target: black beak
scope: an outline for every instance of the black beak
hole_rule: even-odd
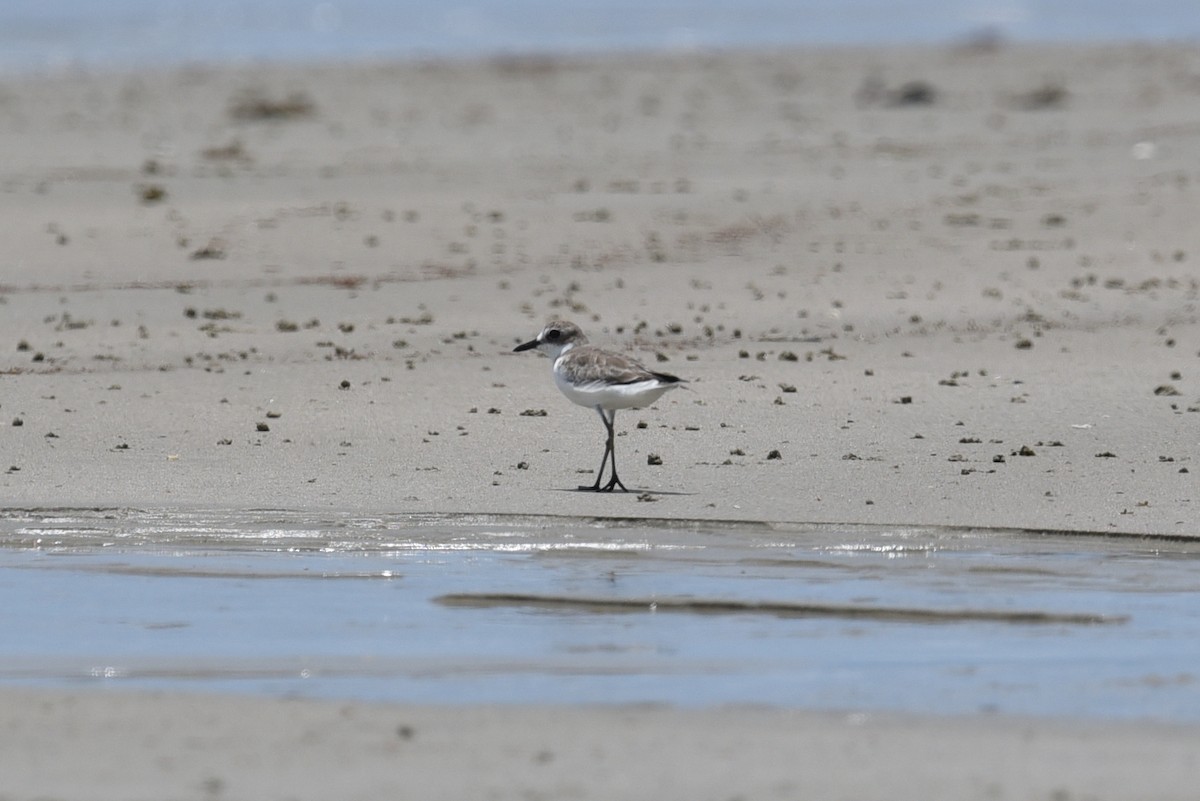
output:
[[[516,347],[513,352],[520,352],[535,348],[540,344],[538,340],[536,339],[527,342],[522,344]]]

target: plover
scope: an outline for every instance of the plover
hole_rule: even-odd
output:
[[[604,454],[595,484],[591,486],[579,486],[580,490],[611,491],[616,487],[628,491],[617,475],[614,440],[614,423],[617,410],[644,407],[654,402],[667,391],[681,386],[685,380],[669,374],[652,371],[628,357],[590,345],[580,328],[571,322],[558,320],[548,323],[535,339],[515,347],[514,352],[536,349],[551,357],[553,374],[557,387],[571,402],[597,410],[604,424],[607,436]],[[605,467],[611,461],[612,472],[609,481],[602,486]]]

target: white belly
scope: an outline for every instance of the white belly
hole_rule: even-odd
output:
[[[650,380],[629,384],[612,385],[599,382],[581,385],[572,384],[556,372],[554,375],[556,384],[562,393],[574,403],[591,408],[598,407],[609,410],[641,408],[654,402],[675,385],[663,384],[656,380]]]

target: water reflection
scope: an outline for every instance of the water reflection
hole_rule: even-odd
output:
[[[1140,717],[1200,721],[1200,582],[1195,569],[1200,543],[957,530],[505,518],[319,516],[274,510],[247,512],[116,511],[6,514],[0,518],[0,682],[68,685],[89,684],[436,702],[664,702],[680,704],[767,703],[804,707],[962,713],[982,710],[1099,718]]]

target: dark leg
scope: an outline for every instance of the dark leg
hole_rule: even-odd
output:
[[[606,466],[608,462],[613,443],[612,436],[606,437],[606,445],[600,468],[597,472],[596,482],[592,486],[580,485],[577,489],[582,490],[601,491],[601,483]],[[606,430],[610,430],[609,424],[603,410],[596,406],[597,411],[600,415],[602,420],[606,426]]]
[[[602,408],[595,407],[601,418],[606,430],[606,443],[605,450],[595,484],[591,486],[580,486],[579,490],[604,491],[612,492],[617,485],[624,491],[629,491],[617,477],[615,459],[615,410],[606,414]],[[609,481],[603,487],[601,484],[606,466],[611,462],[612,468],[612,475]]]
[[[615,486],[619,486],[624,491],[628,491],[624,484],[618,478],[617,473],[615,455],[615,417],[616,409],[610,411],[607,417],[601,410],[601,415],[606,427],[607,433],[607,444],[606,449],[611,459],[611,465],[612,471],[610,480],[601,490],[612,492]]]

